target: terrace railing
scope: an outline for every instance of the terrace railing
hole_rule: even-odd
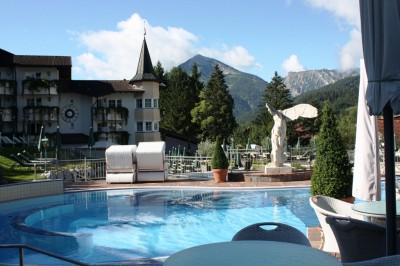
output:
[[[90,181],[95,180],[104,179],[106,175],[106,164],[105,159],[85,159],[81,160],[61,160],[55,161],[47,165],[47,172],[43,173],[48,179],[61,179],[69,181]]]
[[[169,165],[169,174],[172,175],[177,175],[182,174],[182,175],[190,173],[201,173],[206,172],[211,170],[210,168],[210,164],[211,158],[209,157],[187,156],[166,156],[166,159]]]

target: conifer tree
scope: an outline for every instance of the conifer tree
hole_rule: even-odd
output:
[[[192,109],[194,108],[196,104],[200,101],[200,92],[204,89],[204,85],[202,81],[200,81],[201,74],[196,63],[194,63],[192,67],[192,71],[190,77],[190,88],[192,95],[191,99],[192,105]],[[192,132],[193,136],[197,136],[200,132],[200,125],[197,123],[191,122],[190,129],[191,133]]]
[[[292,96],[289,89],[287,89],[283,79],[276,71],[272,79],[266,87],[263,98],[263,102],[260,107],[259,112],[256,119],[256,124],[268,124],[272,119],[268,111],[265,106],[267,102],[273,106],[277,110],[283,110],[293,106],[293,101]]]
[[[227,90],[228,86],[226,85],[224,76],[222,71],[217,64],[215,67],[210,79],[205,87],[200,94],[200,101],[192,111],[191,113],[192,117],[192,122],[200,125],[200,132],[199,137],[203,139],[215,140],[219,138],[226,139],[230,136],[237,125],[234,115],[233,116],[234,100]]]
[[[193,93],[191,90],[191,82],[188,74],[179,67],[174,67],[166,75],[167,87],[162,94],[162,98],[160,100],[160,107],[162,115],[162,119],[160,123],[160,127],[166,130],[182,134],[190,137],[191,135],[190,129],[191,125],[191,119],[190,112],[194,107],[195,102],[192,102]]]
[[[342,198],[351,197],[352,191],[352,176],[351,165],[345,147],[338,130],[336,119],[329,101],[326,101],[322,110],[321,123],[321,127],[318,136],[318,141],[316,159],[311,181],[311,195],[323,195],[335,198]]]

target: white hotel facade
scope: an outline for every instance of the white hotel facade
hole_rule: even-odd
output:
[[[142,141],[156,141],[161,140],[159,129],[160,116],[159,103],[159,94],[161,82],[154,73],[153,67],[145,38],[143,42],[136,74],[131,80],[72,80],[71,73],[72,65],[71,56],[47,56],[15,55],[7,51],[0,49],[0,130],[2,136],[17,137],[29,137],[36,142],[43,124],[45,132],[51,140],[59,126],[63,145],[74,145],[88,143],[88,135],[92,126],[97,141],[104,140],[118,144],[137,144]]]

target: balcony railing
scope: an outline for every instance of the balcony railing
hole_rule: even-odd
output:
[[[0,80],[0,94],[7,95],[15,95],[16,93],[17,82],[13,80]]]
[[[23,94],[26,95],[58,95],[57,86],[58,88],[57,82],[59,82],[55,80],[37,79],[26,79],[22,81],[23,90]]]
[[[17,114],[17,109],[15,108],[1,108],[0,111],[0,120],[4,122],[10,122],[14,120]]]
[[[97,107],[95,108],[94,109],[94,118],[95,122],[105,122],[120,121],[124,121],[126,125],[128,119],[129,111],[127,108],[123,107]]]
[[[59,107],[57,106],[27,106],[25,107],[24,108],[24,118],[28,120],[35,121],[39,120],[44,121],[57,121],[59,116]]]

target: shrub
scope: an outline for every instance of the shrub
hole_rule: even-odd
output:
[[[212,142],[208,140],[206,140],[201,142],[197,145],[197,149],[198,155],[202,156],[211,157],[214,149],[215,144]]]
[[[318,143],[315,164],[311,180],[311,195],[323,195],[335,198],[344,198],[352,196],[352,175],[351,166],[345,146],[337,128],[337,123],[329,101],[326,101],[322,111],[322,122],[319,134],[318,135]]]
[[[214,169],[228,169],[229,163],[229,162],[222,148],[222,143],[220,139],[218,139],[215,144],[214,151],[212,155],[211,162],[211,168]]]

